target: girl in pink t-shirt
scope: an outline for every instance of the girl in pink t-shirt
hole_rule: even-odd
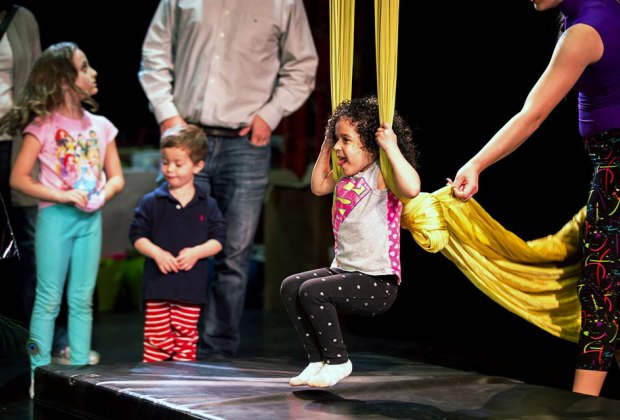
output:
[[[69,345],[71,349],[71,364],[88,365],[92,327],[92,300],[99,263],[102,231],[100,208],[123,188],[124,180],[115,140],[118,131],[110,121],[84,109],[81,103],[87,103],[95,110],[97,105],[91,96],[97,93],[96,72],[90,65],[84,53],[74,43],[64,42],[50,46],[35,62],[20,98],[12,109],[0,119],[0,132],[22,133],[23,142],[10,177],[11,187],[40,200],[35,237],[35,254],[37,270],[37,282],[35,302],[31,320],[29,348],[33,374],[36,367],[50,363],[55,319],[59,311],[66,279],[68,278],[67,297],[69,311],[68,318]],[[39,179],[35,179],[31,174],[37,160],[40,167]]]

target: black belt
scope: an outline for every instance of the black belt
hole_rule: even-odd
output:
[[[218,137],[239,137],[240,128],[236,129],[221,127],[208,126],[197,124],[200,126],[207,136]]]

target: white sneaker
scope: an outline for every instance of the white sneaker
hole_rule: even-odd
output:
[[[70,350],[69,346],[67,346],[63,348],[57,353],[53,353],[51,358],[51,362],[55,364],[67,365],[71,365],[70,358]]]
[[[52,355],[51,362],[55,364],[67,365],[71,365],[70,350],[69,346],[66,346],[57,353]],[[100,361],[101,357],[99,353],[92,349],[89,353],[89,358],[88,365],[97,365]]]
[[[91,365],[96,365],[100,363],[101,358],[100,354],[96,351],[94,350],[90,350],[89,355],[89,360],[88,364]]]

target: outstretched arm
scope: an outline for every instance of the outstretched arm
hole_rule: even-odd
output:
[[[478,191],[478,179],[481,172],[514,151],[534,133],[551,112],[573,87],[587,66],[599,60],[603,52],[603,46],[601,38],[594,28],[584,24],[577,24],[566,31],[559,40],[548,66],[528,95],[521,111],[509,120],[474,157],[465,164],[458,172],[452,185],[455,196],[466,201]]]

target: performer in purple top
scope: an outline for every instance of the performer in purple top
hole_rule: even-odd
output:
[[[541,11],[557,7],[564,15],[564,30],[556,46],[548,66],[530,92],[521,111],[508,121],[479,152],[458,171],[453,184],[454,196],[466,201],[477,192],[479,175],[484,169],[513,152],[534,132],[572,88],[578,92],[579,128],[594,166],[584,228],[583,248],[585,261],[578,284],[578,291],[582,308],[582,325],[573,391],[598,396],[615,355],[620,362],[620,351],[616,350],[618,342],[620,310],[620,208],[620,0],[532,0],[535,9]]]

